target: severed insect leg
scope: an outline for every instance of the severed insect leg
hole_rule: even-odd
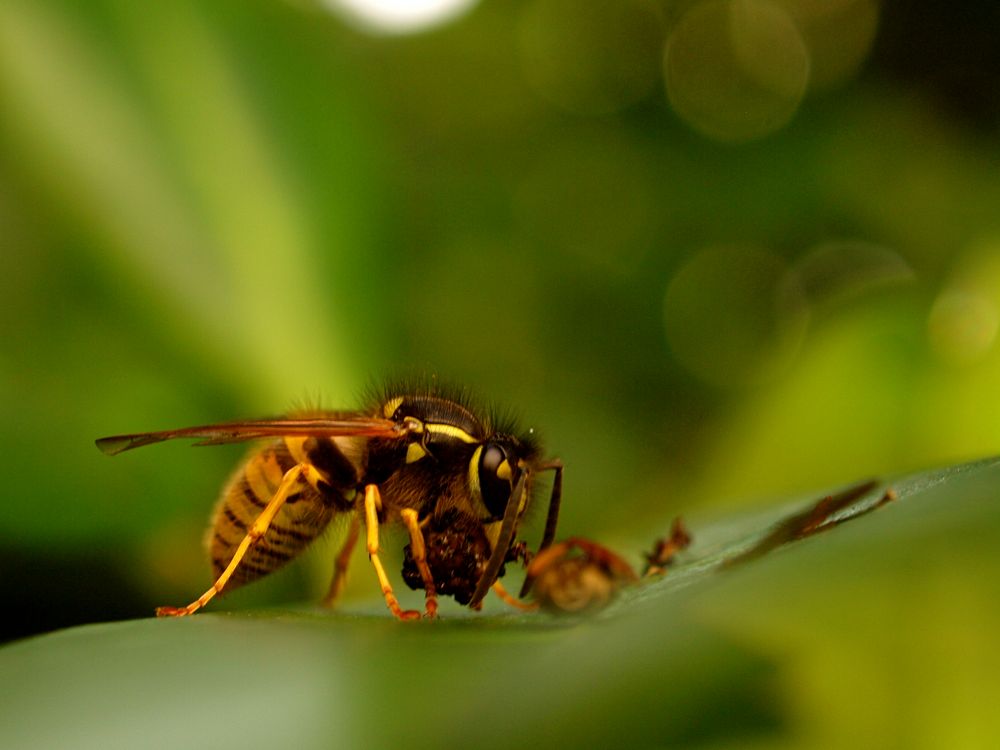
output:
[[[677,553],[687,548],[691,542],[691,537],[683,523],[680,517],[676,517],[672,523],[670,536],[665,539],[658,539],[654,544],[653,551],[645,554],[646,564],[643,573],[644,577],[660,575],[664,574],[667,568],[672,564]]]
[[[517,599],[508,592],[499,580],[492,584],[492,589],[503,602],[517,609],[528,611],[538,610],[539,605],[534,602],[527,602]]]
[[[374,483],[365,486],[364,508],[366,524],[367,540],[367,548],[371,562],[378,578],[387,606],[397,619],[417,619],[421,616],[418,610],[403,610],[398,603],[379,557],[378,511],[381,507],[381,500],[378,488]]]
[[[341,595],[346,584],[346,577],[352,553],[360,534],[360,515],[356,514],[352,517],[347,536],[336,558],[333,578],[328,593],[322,602],[323,606],[331,608],[335,606]]]
[[[425,617],[432,618],[436,617],[437,611],[437,601],[435,584],[426,560],[426,547],[418,519],[418,514],[416,510],[407,508],[400,511],[400,515],[409,533],[411,542],[411,554],[423,580],[425,591]]]
[[[166,606],[157,608],[157,616],[183,616],[192,614],[209,602],[217,593],[221,592],[227,582],[237,568],[250,547],[263,536],[295,486],[299,483],[302,474],[317,471],[313,467],[300,464],[293,467],[286,472],[274,494],[240,543],[229,564],[210,588],[196,600],[185,607],[178,608]]]

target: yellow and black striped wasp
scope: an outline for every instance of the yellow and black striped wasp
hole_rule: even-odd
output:
[[[420,618],[420,611],[402,609],[380,559],[379,529],[386,524],[402,524],[410,534],[404,574],[411,587],[425,589],[425,617],[435,617],[439,592],[478,610],[491,587],[507,603],[525,607],[500,584],[506,562],[528,559],[524,543],[514,542],[518,525],[531,501],[537,473],[554,471],[544,533],[539,550],[549,547],[555,535],[561,498],[562,464],[556,459],[544,460],[533,431],[519,433],[511,421],[483,415],[463,392],[448,392],[433,386],[416,388],[390,387],[371,397],[371,407],[356,411],[305,410],[280,418],[240,421],[174,430],[107,437],[95,441],[109,455],[178,437],[198,440],[199,446],[263,439],[269,441],[252,453],[231,478],[217,504],[206,542],[216,580],[206,592],[185,607],[159,607],[158,616],[191,615],[225,589],[232,589],[275,571],[304,551],[338,515],[350,515],[347,536],[336,558],[332,582],[324,604],[333,606],[343,588],[351,553],[364,526],[368,553],[389,610],[399,619]]]

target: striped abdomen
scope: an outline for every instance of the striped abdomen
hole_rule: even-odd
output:
[[[347,459],[333,440],[295,439],[288,438],[271,444],[250,456],[228,483],[217,505],[206,541],[214,576],[218,577],[226,567],[249,529],[275,493],[285,473],[299,462],[305,461],[315,466],[331,481],[314,486],[304,479],[295,486],[263,537],[249,549],[227,584],[226,589],[234,588],[273,572],[300,554],[324,530],[335,515],[352,508],[358,473],[352,460]]]

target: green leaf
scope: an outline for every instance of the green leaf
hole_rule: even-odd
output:
[[[696,543],[668,575],[631,589],[600,616],[580,620],[541,615],[453,615],[435,622],[399,623],[380,613],[331,615],[312,611],[266,611],[253,615],[203,614],[186,619],[133,621],[76,628],[16,643],[0,651],[0,747],[423,747],[607,746],[816,747],[861,742],[866,746],[981,747],[1000,734],[997,634],[1000,630],[999,461],[992,460],[917,474],[892,482],[899,499],[862,516],[882,494],[876,489],[834,516],[848,520],[820,535],[772,546],[777,529],[812,503],[712,522],[689,522]],[[769,550],[759,555],[746,554],[764,541]],[[653,540],[637,540],[636,549],[649,547]]]

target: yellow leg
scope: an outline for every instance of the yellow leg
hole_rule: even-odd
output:
[[[398,603],[379,557],[378,519],[377,514],[378,510],[381,506],[381,501],[377,486],[373,484],[368,484],[365,489],[365,497],[364,501],[367,538],[367,548],[371,562],[378,578],[387,606],[396,618],[403,619],[417,619],[421,616],[418,610],[403,610]]]
[[[240,543],[229,564],[212,586],[199,598],[185,607],[161,607],[157,609],[157,616],[183,616],[192,614],[210,601],[215,595],[221,591],[240,563],[248,550],[254,544],[264,535],[275,517],[307,467],[296,465],[285,473],[277,490]]]
[[[339,599],[346,584],[346,577],[352,553],[360,534],[360,514],[356,513],[352,518],[347,536],[336,558],[335,563],[334,575],[328,593],[321,604],[326,607],[334,607]]]
[[[426,547],[419,524],[417,511],[412,509],[403,509],[400,513],[402,519],[408,530],[410,536],[412,557],[421,575],[425,589],[425,618],[435,618],[437,613],[436,591],[434,581],[426,561]]]
[[[502,601],[515,608],[526,611],[538,610],[539,604],[532,602],[523,602],[510,594],[498,579],[492,586],[493,590]]]

